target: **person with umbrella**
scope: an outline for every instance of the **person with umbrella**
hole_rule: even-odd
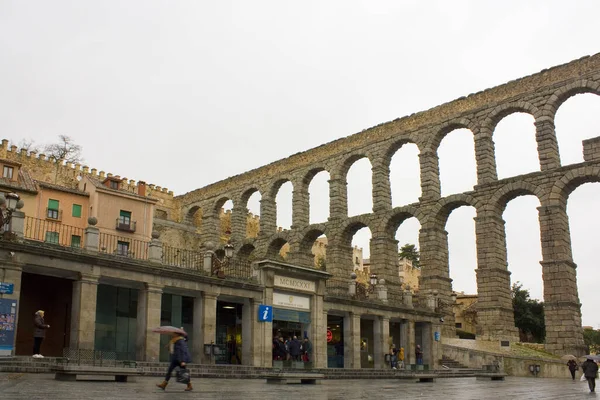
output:
[[[574,358],[571,358],[567,363],[567,365],[571,374],[573,382],[575,379],[575,373],[578,368],[577,362],[576,362]]]
[[[581,366],[585,377],[588,382],[588,385],[590,389],[590,392],[595,392],[595,380],[598,373],[598,366],[593,358],[600,359],[600,357],[588,355],[589,356],[585,356],[586,360]]]
[[[175,368],[180,368],[180,371],[186,369],[186,364],[191,362],[191,357],[186,340],[187,333],[179,328],[165,326],[153,330],[154,332],[164,334],[171,334],[171,339],[169,343],[170,359],[170,364],[163,382],[157,385],[160,389],[165,390],[169,382],[172,373]],[[188,381],[185,391],[191,391],[193,388],[190,381]]]

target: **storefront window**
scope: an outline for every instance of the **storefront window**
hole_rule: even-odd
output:
[[[217,301],[217,316],[216,339],[215,343],[220,351],[215,356],[215,363],[220,364],[242,364],[242,314],[243,304],[221,301]]]
[[[194,298],[190,297],[163,293],[161,304],[161,326],[167,325],[168,326],[182,327],[188,334],[188,348],[192,350],[193,336],[193,314]],[[161,335],[160,342],[160,361],[165,362],[169,361],[169,345],[170,336],[166,335]]]
[[[344,319],[342,316],[328,315],[327,320],[327,350],[328,368],[344,368]]]
[[[136,356],[137,314],[137,308],[138,290],[134,289],[116,287],[102,284],[98,285],[96,315],[95,350],[109,352],[113,352],[116,359],[123,359],[134,360]]]

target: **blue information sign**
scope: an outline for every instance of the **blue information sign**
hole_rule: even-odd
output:
[[[14,286],[14,284],[10,283],[8,283],[0,282],[0,294],[13,294]]]
[[[273,320],[273,310],[272,306],[266,305],[259,305],[258,312],[258,321],[261,322],[272,322]]]
[[[15,334],[17,300],[7,299],[0,299],[0,356],[12,356]]]
[[[436,341],[440,341],[440,332],[436,331],[434,334],[435,340]]]

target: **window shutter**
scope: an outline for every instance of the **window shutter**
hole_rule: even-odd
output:
[[[55,210],[59,210],[59,202],[60,201],[56,200],[49,199],[48,202],[48,209]]]
[[[72,216],[75,217],[81,217],[82,207],[82,206],[77,204],[73,204],[72,211]]]
[[[122,210],[120,210],[120,216],[122,217],[126,217],[130,218],[131,216],[131,212]]]

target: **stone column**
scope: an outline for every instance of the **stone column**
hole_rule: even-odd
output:
[[[370,243],[371,265],[371,272],[377,274],[378,279],[385,279],[387,285],[398,290],[400,284],[398,266],[398,241],[392,238],[381,236],[371,238]]]
[[[212,242],[218,245],[220,242],[220,219],[218,213],[213,211],[212,213],[208,212],[202,215],[202,222],[200,228],[200,242],[203,243]]]
[[[10,228],[11,232],[15,234],[18,238],[22,239],[24,237],[25,225],[25,213],[19,210],[12,211],[12,215],[10,223]]]
[[[538,207],[541,231],[542,253],[543,258],[542,265],[544,288],[544,309],[546,329],[546,349],[556,354],[573,354],[577,356],[584,354],[585,349],[581,319],[581,314],[576,275],[576,265],[572,259],[572,254],[568,218],[565,204]]]
[[[0,294],[0,299],[7,299],[14,300],[17,304],[15,326],[15,332],[18,332],[19,314],[20,302],[22,269],[21,266],[13,262],[8,262],[3,260],[0,264],[0,282],[9,283],[13,284],[13,294]],[[17,336],[15,333],[12,352],[4,351],[0,350],[0,355],[15,356],[16,342]],[[31,323],[31,320],[26,320],[25,323]]]
[[[375,164],[372,168],[372,185],[373,207],[373,211],[376,212],[390,210],[392,207],[392,198],[390,181],[389,177],[390,173],[389,165],[379,164],[384,160],[388,161],[387,157],[378,160],[378,164]]]
[[[249,211],[247,207],[237,205],[232,208],[231,222],[231,226],[232,238],[241,241],[245,240],[247,236],[247,229],[248,215]]]
[[[439,160],[436,151],[428,150],[419,154],[420,169],[421,177],[421,187],[422,193],[420,201],[435,200],[439,199],[440,197],[441,190],[439,174]]]
[[[547,116],[542,117],[538,117],[535,122],[536,130],[536,136],[538,155],[540,162],[540,167],[541,171],[546,171],[561,167],[557,138],[555,132],[555,127],[553,119]]]
[[[422,329],[421,345],[423,353],[423,364],[427,364],[431,368],[433,368],[433,333],[431,323],[427,322],[424,322],[420,324],[422,325],[421,331]]]
[[[258,338],[254,336],[254,328],[253,323],[257,318],[257,305],[255,308],[255,301],[252,299],[245,299],[242,308],[242,365],[253,365],[253,362],[255,350],[255,344],[259,345]]]
[[[84,235],[84,246],[85,250],[97,252],[99,251],[99,229],[94,226],[90,225],[85,228]]]
[[[440,341],[435,341],[435,332],[439,332],[441,336],[442,328],[443,328],[441,324],[433,323],[435,324],[430,324],[431,328],[432,338],[432,343],[431,358],[430,369],[438,369],[443,353],[441,338],[440,336]]]
[[[352,368],[356,369],[361,368],[360,343],[361,335],[360,322],[361,318],[359,314],[349,313],[348,316],[344,317],[344,368]]]
[[[198,296],[194,297],[193,312],[193,328],[192,353],[192,359],[194,363],[200,363],[204,358],[204,345],[202,327],[202,317],[203,309],[202,302],[202,297]]]
[[[94,350],[95,339],[96,315],[98,276],[84,275],[82,274],[79,280],[73,282],[71,318],[70,337],[70,349],[77,349]]]
[[[150,244],[149,242],[148,257],[149,261],[157,263],[163,263],[163,249],[162,242],[156,238],[152,237]],[[158,234],[158,232],[154,232],[151,234]]]
[[[265,235],[269,236],[273,234],[277,231],[276,218],[276,203],[274,199],[269,198],[264,195],[260,201],[260,235]]]
[[[380,369],[385,367],[385,355],[389,350],[389,318],[383,317],[378,317],[374,322],[374,369]]]
[[[330,197],[330,216],[328,220],[343,219],[348,217],[347,190],[347,182],[346,177],[333,177],[333,175],[329,181]]]
[[[312,296],[311,313],[311,336],[309,339],[312,344],[312,360],[314,368],[327,368],[327,338],[326,334],[327,328],[327,313],[323,307],[323,297],[325,290],[325,281],[317,281],[317,288],[316,293]]]
[[[407,338],[406,343],[407,347],[405,349],[405,363],[412,365],[416,364],[416,357],[415,350],[416,346],[415,327],[415,321],[410,320],[406,322],[407,325],[406,330]]]
[[[485,127],[480,129],[478,133],[474,133],[475,148],[475,152],[477,167],[477,184],[479,185],[495,181],[497,180],[497,171],[493,138],[493,132],[487,127]]]
[[[160,326],[161,318],[162,288],[161,286],[146,283],[144,288],[139,290],[138,299],[137,322],[137,333],[136,348],[138,360],[153,362],[158,362],[160,353],[160,335],[151,332],[152,329]]]
[[[501,215],[490,212],[486,212],[475,218],[476,226],[477,256],[478,269],[476,269],[478,293],[477,316],[478,320],[477,327],[477,340],[505,340],[518,341],[518,331],[514,323],[514,315],[511,292],[510,273],[507,268],[506,255],[506,245],[504,223]]]
[[[207,293],[203,293],[201,326],[203,341],[204,344],[214,343],[216,339],[216,322],[217,300],[217,295]],[[214,364],[214,357],[209,355],[204,355],[203,363],[210,364]]]
[[[292,202],[292,224],[291,229],[297,229],[309,225],[310,202],[309,197],[310,197],[309,193],[308,188],[304,186],[301,182],[294,182],[294,188]]]
[[[353,259],[353,247],[341,244],[336,240],[331,240],[327,248],[327,271],[335,276],[336,278],[349,279],[350,275],[353,271],[354,260]]]

